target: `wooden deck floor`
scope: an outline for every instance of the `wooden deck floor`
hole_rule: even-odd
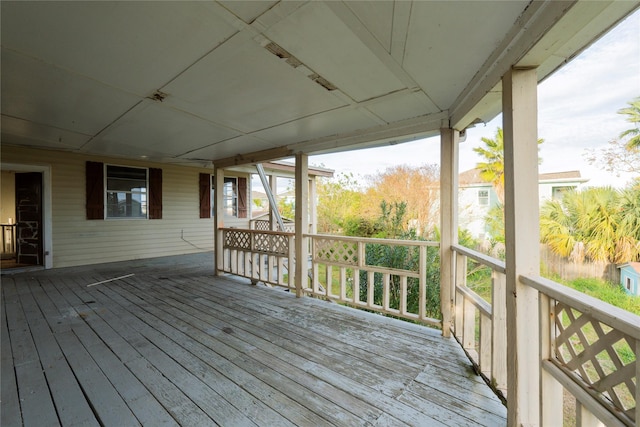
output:
[[[457,426],[506,426],[506,409],[474,372],[459,346],[436,331],[310,298],[297,299],[285,291],[250,285],[241,279],[213,277],[211,254],[194,255],[2,276],[1,426],[103,425],[266,426],[376,425]],[[99,284],[94,283],[131,274],[126,278]]]

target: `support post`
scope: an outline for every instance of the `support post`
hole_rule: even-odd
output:
[[[296,253],[295,274],[296,296],[303,297],[303,289],[306,287],[308,279],[308,246],[303,235],[308,233],[309,227],[308,208],[309,204],[308,165],[308,156],[299,152],[296,156],[295,169],[295,241]]]
[[[215,255],[214,259],[215,265],[215,275],[222,275],[223,264],[224,260],[223,243],[223,238],[221,230],[224,226],[223,194],[224,180],[224,169],[216,167],[214,167],[214,177],[215,181],[214,190],[214,220],[215,228],[214,232],[215,246]]]
[[[520,275],[539,274],[539,209],[538,186],[537,99],[537,74],[535,69],[512,69],[503,76],[503,111],[505,211],[506,270],[507,342],[508,426],[529,426],[540,425],[540,348],[538,291],[520,282]]]
[[[441,283],[440,289],[442,320],[442,336],[450,337],[452,323],[453,299],[455,295],[455,254],[450,247],[458,242],[457,230],[458,226],[458,180],[459,132],[453,129],[443,128],[440,130],[441,136],[441,145],[440,149],[441,157],[440,184],[440,224],[441,234],[440,243]]]
[[[314,177],[309,180],[309,209],[310,225],[309,234],[317,234],[317,199],[316,182],[317,178]]]
[[[277,199],[277,175],[269,175],[269,184],[274,198],[274,202],[277,206],[271,206],[271,202],[270,200],[269,219],[269,229],[276,232],[278,228],[278,224],[276,216],[276,212],[278,212]],[[284,229],[280,231],[285,231]]]

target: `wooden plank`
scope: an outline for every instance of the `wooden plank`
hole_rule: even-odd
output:
[[[7,319],[7,324],[14,360],[14,366],[18,389],[20,407],[24,426],[59,425],[58,419],[38,355],[36,347],[19,299],[15,284],[3,281],[3,290],[5,297],[5,307]]]
[[[97,417],[102,425],[125,426],[141,425],[138,420],[106,376],[73,332],[65,332],[57,335],[57,340],[64,353],[68,363],[72,366],[74,374],[95,410]]]
[[[203,343],[209,343],[212,338],[219,340],[210,348],[218,353],[223,352],[222,356],[233,362],[275,388],[295,399],[300,399],[300,403],[308,407],[314,408],[316,413],[334,423],[355,423],[358,418],[351,418],[341,411],[338,411],[334,404],[307,391],[288,378],[297,370],[291,363],[286,364],[286,372],[275,372],[271,367],[273,362],[267,353],[253,354],[259,351],[253,346],[249,346],[235,337],[235,333],[230,334],[216,328],[216,335],[211,331],[200,338]],[[145,310],[162,316],[162,313],[158,313],[157,305],[163,303],[154,300],[154,304],[149,304],[145,307],[139,305],[134,314],[142,319],[149,321],[149,316],[145,314]],[[143,323],[136,322],[138,329],[149,331]],[[210,324],[205,324],[203,328],[213,329]],[[155,324],[155,328],[161,328],[162,324]],[[172,324],[177,324],[177,319],[173,319]],[[311,400],[312,404],[307,404],[307,400]],[[236,345],[228,345],[233,342]],[[250,352],[253,356],[247,356]],[[230,327],[224,325],[220,327]]]
[[[280,359],[271,358],[269,364],[270,367],[281,365],[281,370],[291,370],[291,364],[298,365],[302,363],[309,367],[305,369],[307,372],[332,384],[357,395],[361,400],[364,395],[364,400],[376,406],[390,410],[395,417],[411,424],[418,424],[427,422],[431,425],[438,425],[438,422],[431,418],[395,401],[380,395],[380,393],[369,387],[365,387],[349,379],[343,375],[338,375],[321,365],[310,363],[308,359],[303,359],[297,363],[295,355],[286,354]],[[238,323],[234,322],[233,326],[234,330],[234,335],[238,335]],[[162,305],[162,302],[158,300],[152,307],[157,308],[158,304]],[[260,356],[258,360],[266,360],[269,356]],[[251,342],[251,344],[262,347],[259,343]],[[277,353],[272,355],[277,357]]]
[[[140,354],[138,349],[147,346],[154,348],[145,340],[136,337],[125,339],[117,333],[99,316],[86,316],[87,322],[106,344],[131,372],[159,402],[175,421],[182,425],[212,425],[216,423],[208,416],[166,377]],[[85,288],[71,285],[77,294],[60,284],[56,283],[66,298],[77,303],[83,300],[91,300],[92,296],[87,293]],[[95,310],[99,313],[104,310],[104,306]],[[141,419],[146,419],[148,415],[142,415]],[[157,418],[162,416],[156,413]]]
[[[17,383],[13,363],[13,356],[7,323],[4,294],[4,289],[11,280],[7,278],[3,278],[2,301],[2,310],[0,314],[1,326],[1,347],[0,356],[1,360],[0,383],[1,392],[0,396],[0,425],[9,426],[14,426],[22,425],[22,416],[20,410],[20,403],[18,397]]]
[[[41,287],[35,285],[22,287],[25,292],[20,292],[20,298],[38,353],[53,401],[60,421],[62,425],[75,425],[96,426],[100,425],[78,382],[44,317],[43,313],[53,314],[47,308],[45,297]],[[39,306],[36,302],[34,295],[38,295],[45,308]],[[33,293],[26,292],[29,287]]]

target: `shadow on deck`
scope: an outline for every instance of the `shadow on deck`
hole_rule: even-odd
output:
[[[286,291],[251,285],[233,277],[214,277],[211,253],[17,274],[2,277],[2,425],[158,425],[232,425],[299,426],[340,425],[498,426],[506,424],[506,408],[477,375],[455,340],[442,338],[439,331],[309,298],[298,299]],[[118,280],[96,283],[128,275]]]

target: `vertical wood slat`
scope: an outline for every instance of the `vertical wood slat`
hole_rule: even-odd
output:
[[[506,374],[507,370],[506,343],[506,275],[499,272],[493,271],[492,276],[492,358],[491,367],[492,365],[492,373],[491,377],[495,384],[497,389],[501,390],[506,396],[507,386],[507,379]]]
[[[389,310],[390,302],[390,276],[388,273],[384,273],[383,276],[383,302],[382,306],[384,311],[388,311]]]
[[[325,293],[327,297],[331,297],[333,294],[332,290],[333,284],[333,268],[331,265],[327,265],[326,270],[326,286]]]
[[[407,313],[407,277],[406,275],[402,275],[400,279],[401,279],[400,288],[400,299],[399,310],[402,315],[406,315]]]
[[[419,302],[418,317],[422,320],[426,318],[426,298],[427,254],[427,247],[421,246],[419,250]],[[442,322],[443,336],[448,336],[448,333],[445,333],[445,329],[450,328],[450,322]],[[446,317],[443,310],[443,318],[447,317],[450,318],[450,313]],[[449,306],[449,313],[450,311],[450,303]]]
[[[562,419],[563,413],[563,387],[552,375],[545,370],[541,370],[541,420],[543,425],[551,425],[557,420]],[[545,295],[540,293],[540,349],[542,360],[549,360],[555,358],[555,302]]]
[[[360,270],[356,268],[356,269],[353,270],[353,303],[356,304],[360,303]]]
[[[636,364],[636,391],[635,395],[636,401],[636,426],[640,425],[640,340],[635,340],[636,360],[634,363]]]
[[[454,332],[455,336],[462,340],[463,332],[463,320],[464,316],[463,312],[464,308],[464,296],[456,291],[454,294],[455,303],[454,324]],[[467,257],[461,254],[457,254],[456,259],[456,265],[454,282],[454,286],[466,286],[467,276],[466,278],[467,262]]]
[[[463,348],[470,350],[475,350],[475,344],[476,308],[474,304],[466,298],[464,296],[463,299]]]
[[[341,300],[346,300],[346,287],[347,283],[346,276],[346,268],[344,267],[340,267],[340,296]]]
[[[480,316],[480,332],[479,355],[479,363],[482,373],[489,378],[491,378],[492,366],[492,322],[491,318],[485,315],[481,311]]]
[[[373,308],[374,308],[374,274],[372,271],[368,271],[367,274],[367,306]]]
[[[295,252],[295,237],[289,234],[288,239],[289,248],[288,246],[288,265],[287,269],[288,273],[288,285],[290,289],[295,289],[295,278],[293,274],[295,270],[294,266]]]

